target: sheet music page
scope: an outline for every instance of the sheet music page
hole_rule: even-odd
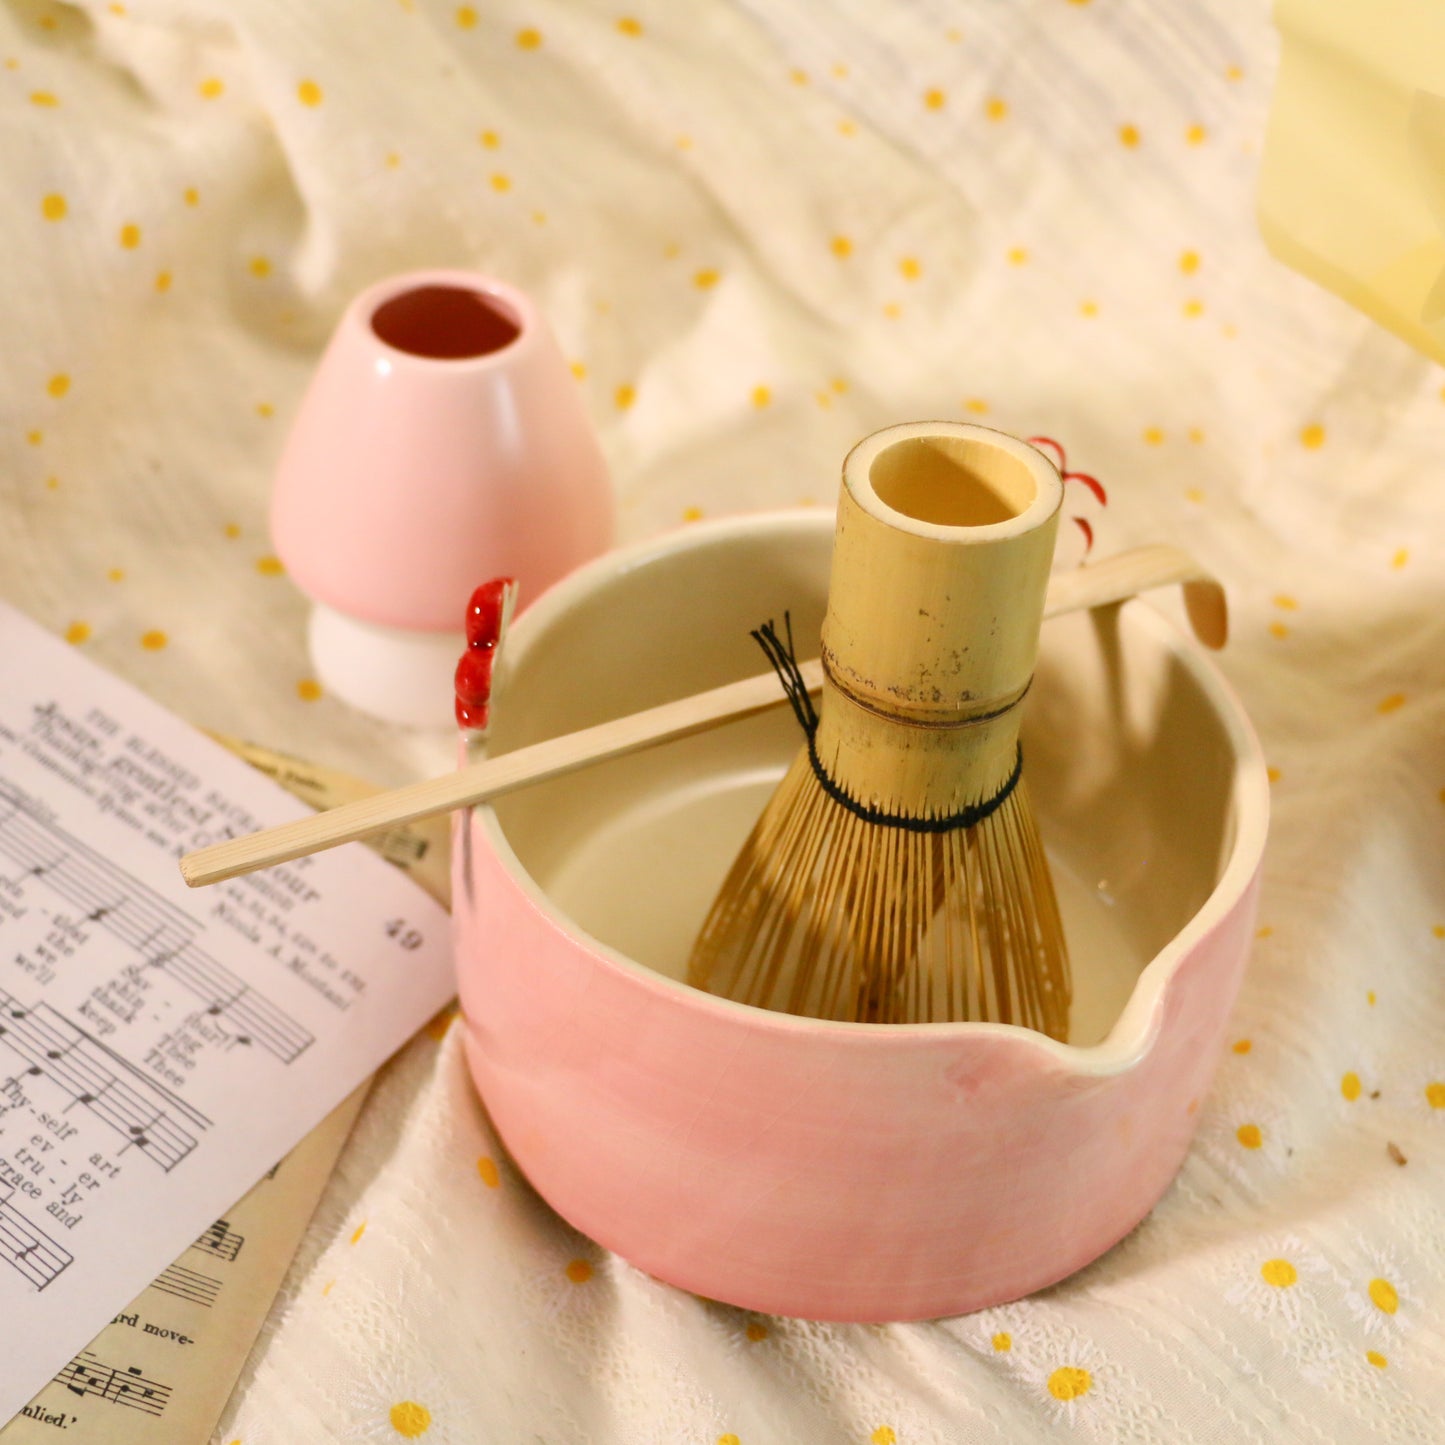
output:
[[[71,1445],[203,1445],[210,1439],[370,1087],[369,1079],[337,1107],[248,1192],[119,1312],[78,1355],[0,1431],[0,1445],[42,1445],[63,1428]],[[226,747],[316,809],[372,796],[378,788],[354,777],[232,738],[218,738]],[[418,820],[367,840],[367,844],[444,904],[449,896],[449,819],[443,817]],[[111,1360],[124,1362],[108,1369],[163,1381],[169,1390],[161,1416],[136,1408],[127,1397],[88,1390],[74,1365],[93,1372]],[[194,1342],[179,1353],[162,1329],[186,1333]],[[449,1020],[449,1010],[427,1024],[426,1032],[437,1035]]]
[[[100,1331],[0,1432],[2,1445],[43,1445],[63,1428],[68,1445],[204,1445],[210,1438],[352,1124],[369,1088],[369,1080],[305,1137],[287,1157],[194,1241]],[[192,1342],[177,1350],[176,1334],[183,1334]]]
[[[453,995],[447,915],[432,899],[365,848],[346,847],[203,890],[187,890],[176,867],[182,851],[301,815],[304,806],[163,709],[8,608],[0,612],[0,950],[0,1422],[12,1418],[54,1376],[73,1398],[163,1418],[174,1387],[164,1363],[197,1346],[184,1321],[243,1247],[225,1212]],[[146,1340],[145,1360],[100,1357],[86,1346],[148,1285],[164,1278],[177,1307],[124,1327]]]

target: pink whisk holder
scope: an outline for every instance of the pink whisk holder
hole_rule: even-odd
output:
[[[410,726],[452,725],[452,672],[464,643],[460,620],[477,581],[500,574],[518,578],[525,605],[573,568],[609,549],[614,535],[613,499],[606,466],[567,362],[530,298],[506,283],[467,271],[435,270],[389,278],[359,294],[343,314],[308,389],[276,472],[270,516],[274,545],[294,582],[312,602],[308,641],[318,678],[331,693],[373,715]]]

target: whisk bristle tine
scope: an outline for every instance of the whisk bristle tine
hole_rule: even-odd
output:
[[[960,1020],[1013,1023],[1066,1039],[1071,988],[1061,924],[1046,859],[1022,784],[993,814],[972,827],[930,834],[873,825],[858,818],[816,787],[805,753],[790,769],[728,875],[694,948],[688,980],[694,985],[754,1005],[815,1017],[884,1023]]]

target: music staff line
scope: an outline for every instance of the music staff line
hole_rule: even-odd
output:
[[[143,957],[146,964],[160,969],[207,1004],[211,1015],[224,1015],[238,1031],[237,1042],[257,1044],[289,1064],[314,1041],[314,1036],[283,1010],[197,946],[191,921],[158,894],[40,815],[20,792],[0,784],[0,853],[21,866],[25,875],[42,883],[80,911],[80,921],[99,924]]]
[[[0,1042],[30,1062],[29,1074],[45,1074],[122,1138],[168,1172],[194,1149],[198,1139],[174,1119],[164,1105],[154,1101],[163,1093],[45,1002],[31,1009],[0,988]],[[210,1121],[166,1092],[166,1097],[186,1113],[200,1130]],[[135,1084],[128,1083],[118,1070],[123,1070]]]
[[[213,1306],[221,1288],[221,1280],[178,1264],[171,1264],[152,1283],[152,1287],[178,1298],[209,1308]]]
[[[73,1262],[73,1256],[58,1244],[9,1202],[14,1190],[10,1186],[0,1184],[0,1258],[14,1267],[38,1290],[42,1290]]]

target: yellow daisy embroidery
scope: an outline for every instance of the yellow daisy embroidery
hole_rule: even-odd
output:
[[[415,1439],[426,1433],[432,1422],[431,1412],[423,1405],[415,1401],[407,1400],[393,1405],[389,1413],[390,1423],[397,1434],[407,1439]]]
[[[1047,1384],[1049,1392],[1057,1401],[1066,1402],[1080,1398],[1088,1392],[1092,1385],[1092,1377],[1088,1370],[1073,1366],[1061,1366],[1053,1371],[1049,1377]]]

